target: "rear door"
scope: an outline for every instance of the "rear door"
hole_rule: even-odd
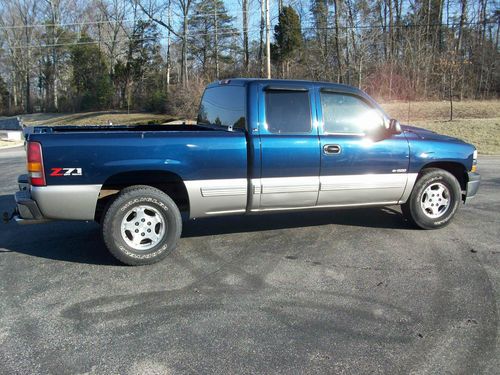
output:
[[[318,205],[338,205],[389,204],[398,202],[402,196],[408,180],[409,150],[408,142],[403,134],[388,134],[385,130],[386,119],[381,111],[374,106],[368,99],[355,93],[334,91],[318,88],[316,92],[320,122],[321,166]]]
[[[252,180],[254,198],[260,195],[260,202],[258,210],[281,209],[316,206],[319,189],[320,158],[319,139],[317,125],[313,86],[288,86],[283,87],[262,85],[260,89],[259,102],[260,145],[261,155],[261,178]]]

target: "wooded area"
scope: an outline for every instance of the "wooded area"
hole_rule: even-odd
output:
[[[266,25],[265,0],[0,0],[0,113],[61,112],[112,109],[154,111],[186,116],[196,110],[199,97],[206,82],[231,77],[266,77]],[[442,99],[448,100],[497,98],[500,92],[499,49],[500,9],[494,0],[274,0],[270,7],[272,76],[340,82],[360,87],[379,99],[392,100]]]

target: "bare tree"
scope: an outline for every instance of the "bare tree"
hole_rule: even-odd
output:
[[[130,21],[129,17],[131,10],[129,0],[98,0],[98,7],[100,15],[102,15],[102,23],[98,24],[101,37],[99,41],[109,59],[108,66],[111,74],[113,74],[115,65],[119,59],[125,55],[127,49],[126,45],[130,34],[128,24]]]
[[[64,57],[65,51],[61,44],[65,44],[66,35],[68,31],[64,26],[64,17],[67,23],[71,18],[71,10],[80,7],[76,0],[43,0],[42,5],[39,10],[45,21],[45,25],[44,40],[48,47],[40,53],[45,63],[44,78],[46,86],[45,91],[45,101],[47,110],[59,110],[59,92],[61,84],[60,60]],[[38,16],[36,21],[40,22]]]
[[[178,8],[181,12],[182,31],[180,33],[176,31],[168,20],[169,8],[170,2],[160,2],[160,4],[154,0],[144,1],[138,0],[134,0],[135,2],[141,9],[147,17],[163,27],[175,36],[181,39],[181,70],[180,74],[181,78],[181,83],[185,86],[187,86],[188,80],[187,51],[188,45],[188,30],[189,14],[193,0],[173,0],[177,5]],[[165,13],[167,16],[167,22],[162,18]]]
[[[264,1],[238,0],[236,8],[228,8],[229,0],[0,0],[0,88],[2,95],[2,111],[29,112],[39,107],[43,110],[74,110],[75,106],[75,67],[79,67],[71,58],[73,50],[87,45],[104,70],[102,81],[110,94],[104,102],[112,108],[146,109],[146,104],[155,102],[158,109],[168,99],[173,104],[193,93],[198,94],[206,81],[219,77],[254,74],[266,77],[267,49],[266,30],[274,31],[278,21],[276,11],[284,5],[293,7],[299,16],[298,24],[292,27],[301,34],[303,43],[295,48],[294,58],[285,63],[287,77],[345,82],[359,87],[380,98],[415,100],[433,98],[449,101],[451,119],[453,102],[460,99],[494,97],[500,95],[500,76],[498,72],[500,28],[500,13],[494,0],[437,0],[300,0],[272,2],[269,24]],[[202,16],[210,26],[205,30],[195,22]],[[233,27],[235,12],[241,20],[240,31]],[[197,6],[203,2],[208,10],[199,13]],[[253,17],[250,11],[254,6],[257,14]],[[174,90],[170,83],[180,84]]]
[[[21,75],[24,82],[23,86],[24,95],[21,102],[25,111],[29,113],[32,111],[31,96],[31,82],[34,65],[33,55],[34,53],[33,39],[35,38],[33,25],[36,21],[38,12],[38,8],[36,0],[2,0],[1,3],[6,12],[6,16],[1,24],[9,24],[11,27],[6,34],[10,49],[13,53],[13,57],[20,58],[20,61],[16,64],[18,68],[15,79],[17,80]]]

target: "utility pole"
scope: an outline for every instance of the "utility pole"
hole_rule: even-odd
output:
[[[171,38],[170,34],[171,24],[171,1],[169,0],[168,3],[168,7],[167,26],[168,24],[167,31],[167,42],[166,71],[167,74],[166,81],[167,88],[166,86],[167,93],[170,93],[170,86],[171,64],[170,50],[171,42]]]
[[[267,75],[267,79],[271,79],[271,71],[270,40],[270,21],[269,4],[270,0],[266,0],[266,57]]]
[[[218,35],[217,8],[217,0],[215,0],[214,3],[214,15],[215,35],[215,49],[215,55],[216,75],[216,79],[219,79],[219,61],[218,40]]]
[[[249,51],[248,18],[248,1],[250,0],[242,0],[242,5],[243,37],[244,59],[245,72],[248,73],[249,67]]]
[[[260,29],[259,50],[259,77],[263,77],[264,73],[264,46],[265,14],[265,9],[264,0],[260,0],[261,9],[260,20]]]

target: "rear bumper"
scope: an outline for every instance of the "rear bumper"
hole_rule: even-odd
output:
[[[481,178],[480,174],[473,172],[469,172],[468,175],[468,180],[466,192],[466,200],[474,197],[478,191],[481,179]]]
[[[57,185],[37,187],[38,186],[30,186],[29,182],[28,175],[22,175],[18,177],[19,191],[15,194],[16,208],[13,217],[19,224],[29,224],[40,223],[52,220],[94,220],[96,207],[101,185]]]
[[[42,214],[36,202],[32,198],[31,200],[31,195],[28,189],[24,189],[26,190],[21,190],[15,193],[16,211],[14,215],[14,219],[17,223],[22,224],[28,224],[43,223],[49,221]]]

